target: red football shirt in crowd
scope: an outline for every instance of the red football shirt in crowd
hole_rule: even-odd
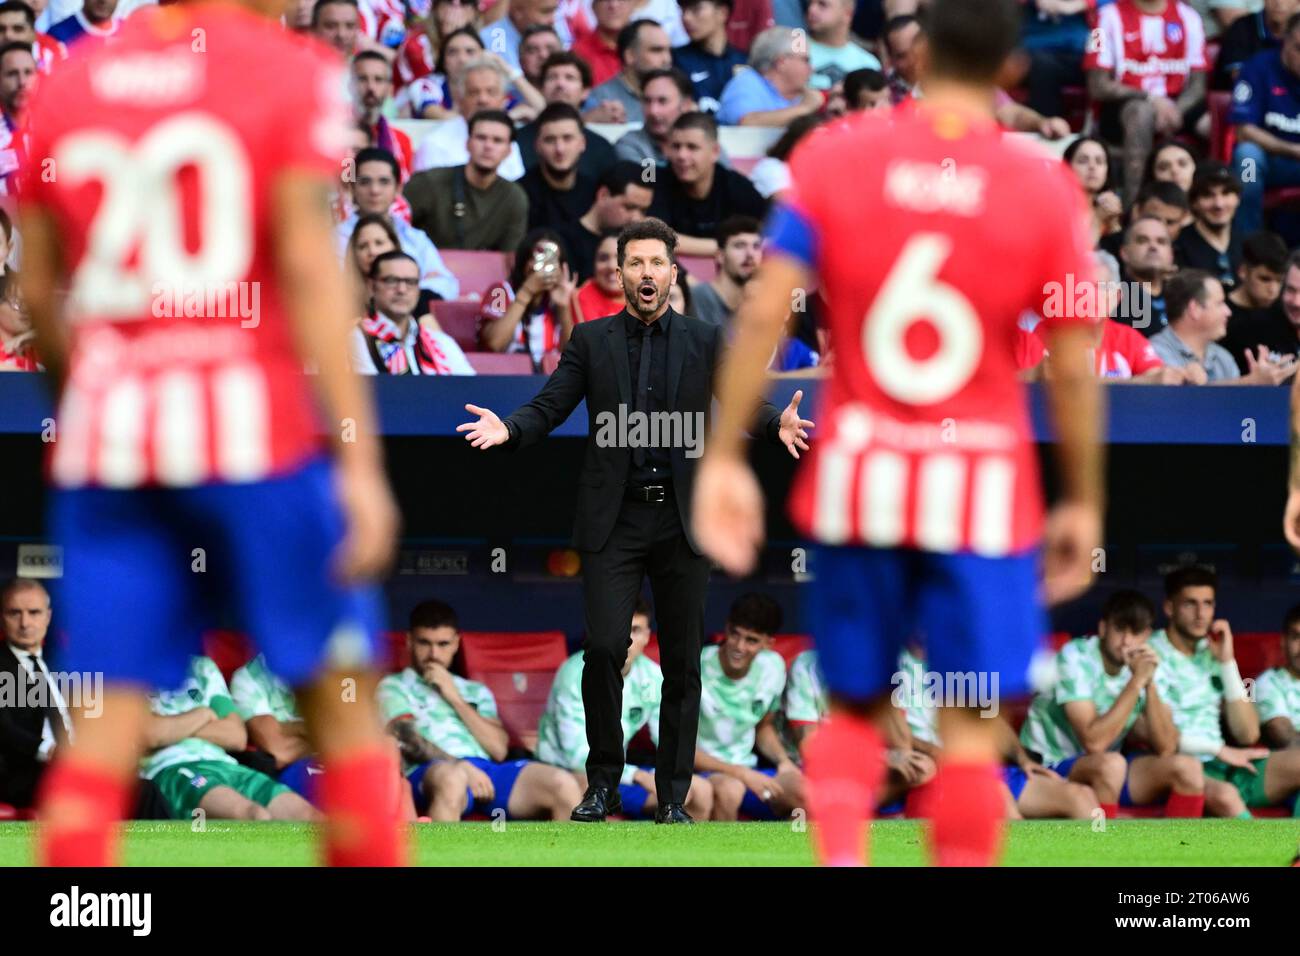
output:
[[[1131,0],[1117,0],[1113,4],[1100,8],[1097,13],[1097,26],[1090,37],[1083,64],[1085,69],[1101,69],[1110,73],[1125,85],[1154,94],[1174,98],[1180,94],[1192,71],[1206,71],[1204,24],[1199,14],[1187,4],[1168,0],[1163,13],[1145,14]]]

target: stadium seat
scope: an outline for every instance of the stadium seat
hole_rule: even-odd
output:
[[[478,321],[481,307],[478,301],[453,300],[432,302],[432,313],[444,332],[450,335],[464,351],[470,352],[478,349]]]
[[[563,631],[527,632],[481,632],[461,631],[461,646],[466,676],[487,685],[495,697],[500,718],[510,734],[510,747],[521,747],[531,752],[536,748],[538,723],[545,706],[555,672],[567,657],[565,638]]]
[[[731,168],[736,172],[748,178],[752,176],[753,170],[764,157],[758,156],[753,156],[749,157],[739,157],[731,159]]]
[[[256,647],[248,636],[239,632],[224,630],[215,630],[204,634],[202,642],[204,654],[215,662],[228,684],[233,673],[254,657],[258,653]]]
[[[532,361],[528,355],[521,353],[467,352],[466,357],[476,372],[481,375],[531,375],[534,371]]]
[[[1210,140],[1210,153],[1212,158],[1225,162],[1230,162],[1235,137],[1233,128],[1228,122],[1228,116],[1232,106],[1232,93],[1221,91],[1212,91],[1207,94],[1207,108],[1211,119]]]
[[[462,299],[479,299],[495,283],[506,280],[509,274],[510,263],[508,254],[492,251],[441,249],[440,253],[446,266],[460,282]]]
[[[773,637],[773,649],[782,656],[788,668],[796,657],[804,651],[812,648],[812,640],[809,634],[778,634]]]
[[[717,268],[715,260],[711,257],[693,256],[683,255],[678,257],[679,264],[688,274],[692,279],[702,282],[711,281],[717,275]]]
[[[1264,671],[1284,664],[1284,656],[1280,635],[1275,632],[1234,633],[1234,652],[1242,678],[1254,678]]]
[[[390,630],[382,633],[381,642],[385,655],[382,666],[385,673],[391,673],[403,670],[410,664],[410,656],[406,630]]]

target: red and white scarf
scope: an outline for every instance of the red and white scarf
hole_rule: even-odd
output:
[[[445,354],[431,331],[414,321],[406,336],[401,335],[395,322],[380,312],[363,319],[361,325],[363,332],[375,340],[377,349],[390,374],[398,375],[411,373],[407,352],[408,346],[413,346],[419,369],[413,374],[432,375],[451,375],[450,365]]]

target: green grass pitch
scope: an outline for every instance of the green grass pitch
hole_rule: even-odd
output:
[[[804,866],[813,862],[806,832],[798,832],[788,823],[706,823],[688,827],[658,827],[648,823],[613,823],[602,825],[509,822],[498,831],[489,823],[414,825],[415,862],[424,866]],[[1300,838],[1300,820],[1112,821],[1099,833],[1086,821],[1039,821],[1012,823],[1004,863],[1013,866],[1283,866],[1295,856]],[[126,863],[138,866],[257,866],[310,865],[315,861],[313,826],[287,823],[238,823],[214,821],[201,833],[182,822],[130,824],[126,841]],[[883,821],[873,825],[873,864],[888,866],[921,866],[925,860],[920,824],[908,821]],[[0,823],[0,866],[30,865],[32,825],[25,823]]]

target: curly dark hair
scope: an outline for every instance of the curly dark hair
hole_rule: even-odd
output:
[[[617,246],[617,261],[620,269],[624,263],[627,244],[632,241],[645,240],[657,240],[663,242],[670,259],[674,259],[677,242],[677,233],[661,219],[648,217],[624,228],[619,235]]]

